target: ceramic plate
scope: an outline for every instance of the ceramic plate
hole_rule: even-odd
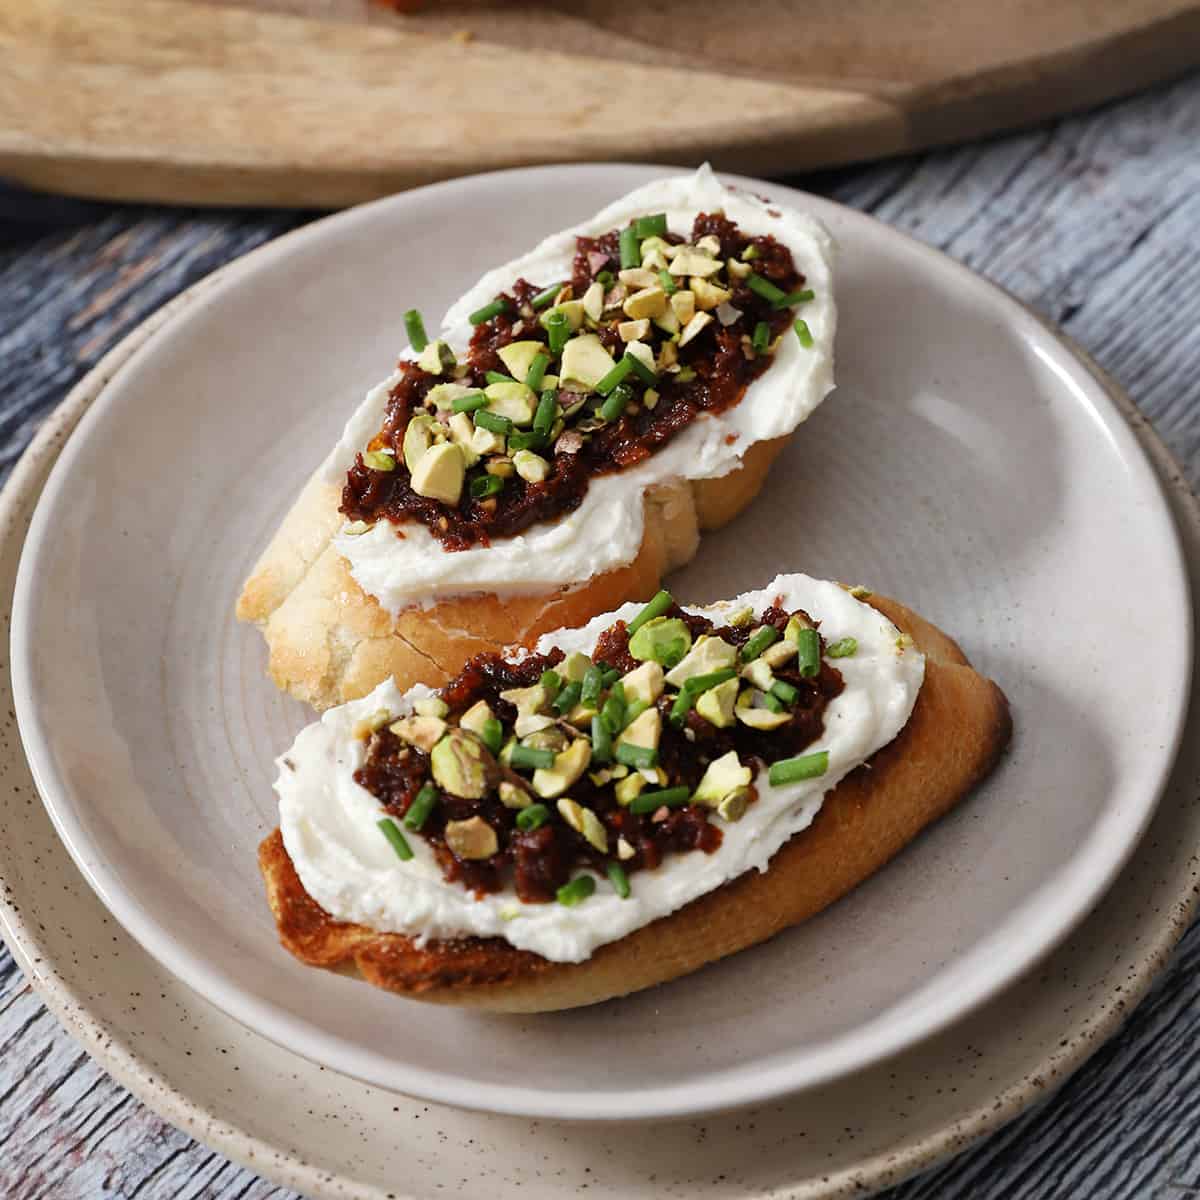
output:
[[[961,267],[861,215],[763,183],[754,188],[818,212],[842,243],[839,390],[795,438],[758,503],[670,584],[687,601],[733,594],[788,568],[864,582],[902,598],[957,636],[979,667],[1006,686],[1019,724],[1013,752],[995,779],[875,878],[814,922],[682,982],[593,1010],[536,1018],[485,1018],[420,1006],[296,964],[278,949],[254,864],[254,844],[272,826],[271,760],[308,716],[270,688],[258,635],[232,622],[232,602],[251,563],[359,395],[390,364],[404,307],[439,311],[489,262],[509,257],[545,233],[545,196],[554,195],[553,226],[570,223],[652,175],[646,167],[584,167],[503,173],[422,190],[331,218],[264,250],[159,329],[119,371],[73,434],[47,484],[22,559],[13,620],[13,674],[22,734],[39,788],[74,859],[118,920],[165,966],[240,1021],[317,1062],[388,1088],[493,1111],[586,1119],[688,1114],[769,1098],[856,1071],[943,1027],[1015,978],[1084,916],[1120,867],[1150,817],[1178,741],[1191,660],[1189,604],[1177,539],[1161,491],[1137,443],[1090,372],[1020,306]],[[1126,669],[1131,654],[1154,664],[1154,672]]]

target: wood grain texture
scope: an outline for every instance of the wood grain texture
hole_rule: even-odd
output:
[[[898,7],[873,0],[748,0],[726,7],[673,0],[631,7],[598,0],[487,3],[441,0],[404,19],[361,0],[226,0],[217,3],[25,0],[0,9],[0,171],[35,187],[110,198],[182,202],[337,205],[472,171],[540,162],[641,158],[680,163],[709,157],[719,168],[763,174],[859,160],[986,133],[1085,106],[1172,76],[1200,61],[1200,2],[1188,0],[992,0],[985,8],[952,0],[914,0]]]
[[[939,247],[1004,285],[1075,337],[1130,391],[1182,461],[1193,485],[1200,484],[1200,264],[1195,248],[1200,219],[1200,86],[1199,76],[1087,116],[1050,124],[1024,135],[863,169],[790,180],[871,212]],[[1171,1200],[1200,1195],[1200,1053],[1200,929],[1191,930],[1162,978],[1117,1036],[1051,1100],[960,1157],[892,1191],[888,1200],[1041,1200],[1083,1196],[1105,1200]],[[220,263],[293,225],[296,215],[232,212],[220,215],[86,204],[0,191],[0,469],[6,472],[41,417],[110,345],[152,309]],[[257,1179],[159,1121],[93,1065],[48,1015],[6,955],[0,956],[0,1196],[13,1200],[293,1200],[293,1194]]]

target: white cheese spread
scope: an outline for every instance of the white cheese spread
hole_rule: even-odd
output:
[[[836,661],[846,687],[826,708],[824,733],[805,752],[828,751],[828,770],[821,777],[774,788],[762,770],[753,781],[758,796],[738,822],[719,821],[723,842],[712,855],[699,851],[668,855],[657,869],[636,871],[631,877],[631,898],[622,900],[602,878],[594,894],[577,906],[521,903],[512,889],[478,898],[459,884],[446,882],[428,843],[418,835],[408,837],[415,857],[401,862],[376,824],[384,814],[377,798],[352,779],[365,757],[365,742],[354,737],[355,725],[382,708],[402,716],[429,690],[419,685],[403,695],[390,680],[364,698],[330,710],[303,731],[279,761],[277,787],[283,841],[306,890],[333,918],[420,938],[495,937],[558,962],[585,961],[597,947],[619,939],[752,869],[766,870],[775,851],[814,820],[825,796],[842,778],[894,738],[908,721],[924,677],[924,657],[901,639],[894,624],[836,584],[797,574],[781,576],[765,588],[710,607],[685,606],[722,624],[726,613],[749,604],[757,613],[781,598],[784,609],[802,608],[818,621],[827,645],[847,637],[857,639],[857,653]],[[630,603],[581,627],[544,635],[536,648],[591,651],[600,633],[618,619],[631,620],[641,606]]]

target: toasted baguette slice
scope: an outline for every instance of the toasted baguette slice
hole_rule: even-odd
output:
[[[828,794],[813,824],[786,843],[762,874],[754,869],[616,942],[602,946],[584,963],[555,963],[498,939],[468,938],[428,942],[419,948],[410,937],[333,920],[305,891],[277,830],[262,842],[258,858],[283,946],[306,964],[355,970],[373,985],[417,999],[493,1011],[538,1012],[588,1005],[669,981],[768,938],[824,909],[885,864],[922,830],[968,794],[991,770],[1012,734],[1008,704],[1000,688],[974,671],[957,645],[942,632],[897,602],[874,596],[869,602],[905,633],[926,656],[925,676],[913,712],[900,734]]]
[[[324,467],[311,480],[256,565],[237,603],[238,618],[259,624],[269,647],[269,673],[278,687],[320,710],[363,696],[390,675],[404,688],[420,682],[436,687],[446,683],[473,655],[514,643],[530,643],[545,631],[584,624],[590,617],[656,591],[664,574],[689,562],[697,550],[700,531],[716,529],[733,519],[759,493],[769,468],[787,440],[782,438],[753,444],[738,470],[719,478],[672,482],[646,494],[645,538],[634,562],[575,587],[526,596],[467,595],[445,599],[428,609],[412,607],[393,617],[360,588],[330,541],[341,523],[339,488],[323,480]]]

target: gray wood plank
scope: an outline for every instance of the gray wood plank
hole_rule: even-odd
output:
[[[940,248],[1006,287],[1066,330],[1131,392],[1200,485],[1200,254],[1200,75],[1128,101],[1005,139],[792,181],[867,211]],[[93,204],[32,195],[0,186],[0,479],[5,476],[46,413],[116,340],[172,296],[222,263],[307,219],[301,214],[250,212],[213,213]],[[958,1158],[889,1192],[890,1200],[1033,1200],[1063,1196],[1164,1200],[1200,1195],[1200,1055],[1200,929],[1193,929],[1157,985],[1123,1031],[1049,1101]],[[161,1122],[92,1064],[45,1011],[8,956],[0,952],[0,1194],[11,1200],[292,1200],[293,1194],[256,1178]]]

